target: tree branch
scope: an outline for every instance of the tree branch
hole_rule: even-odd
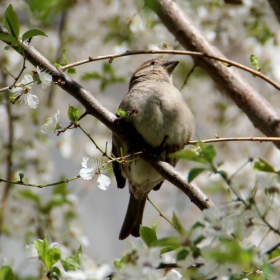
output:
[[[267,0],[269,3],[279,23],[280,23],[280,4],[279,0]]]
[[[118,119],[115,115],[106,109],[99,101],[94,98],[92,94],[60,70],[55,67],[40,53],[31,45],[23,42],[24,53],[24,57],[36,67],[38,66],[49,73],[52,77],[54,82],[80,102],[85,108],[88,113],[96,118],[109,128],[112,132],[129,146],[131,151],[138,151],[143,150],[141,157],[151,165],[164,178],[169,181],[186,194],[197,207],[202,210],[208,208],[213,205],[212,201],[193,183],[187,185],[185,177],[170,165],[154,155],[148,153],[149,148],[140,135],[135,131],[131,125]],[[6,29],[0,25],[0,33],[8,34]]]
[[[265,98],[264,98],[234,69],[226,67],[217,61],[204,57],[195,57],[194,59],[196,64],[202,68],[210,75],[217,85],[219,89],[233,100],[239,108],[241,108],[255,126],[267,136],[280,136],[280,117],[278,113],[268,102]],[[158,16],[162,22],[181,44],[185,49],[193,51],[200,52],[213,56],[224,57],[224,55],[207,40],[203,34],[194,24],[187,15],[183,13],[174,0],[157,0],[153,1],[145,0],[147,6],[151,8]],[[275,142],[275,144],[279,149],[280,143]]]

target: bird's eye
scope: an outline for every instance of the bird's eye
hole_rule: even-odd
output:
[[[154,61],[153,59],[150,63],[150,65],[155,65],[156,63],[155,59]]]

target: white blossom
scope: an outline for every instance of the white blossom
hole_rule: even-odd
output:
[[[40,69],[37,65],[37,72],[40,79],[42,88],[45,89],[49,86],[51,85],[52,80],[52,76],[47,73],[44,71],[40,70]]]
[[[14,265],[14,258],[12,257],[4,257],[0,256],[0,268],[4,266],[6,266],[13,267]]]
[[[57,113],[54,114],[47,118],[46,122],[41,128],[41,132],[44,133],[54,133],[59,127],[60,129],[59,122],[59,118],[60,112],[58,109]]]
[[[116,272],[114,279],[119,280],[139,280],[137,279],[146,280],[158,280],[156,279],[163,280],[163,274],[161,270],[156,269],[159,265],[161,261],[160,254],[160,248],[148,248],[141,239],[135,244],[132,243],[133,247],[129,250],[126,250],[126,254],[131,254],[131,261],[127,263]]]
[[[35,245],[34,244],[30,244],[25,246],[25,254],[27,258],[29,261],[30,262],[39,262],[39,257],[38,252]]]
[[[13,92],[15,98],[20,100],[20,105],[23,102],[31,108],[34,109],[36,109],[38,105],[39,101],[37,96],[31,93],[32,85],[34,81],[32,76],[28,74],[26,74],[23,78],[20,84],[11,89],[11,92]]]
[[[98,187],[103,190],[107,190],[111,182],[110,178],[108,176],[104,175],[108,170],[106,169],[106,165],[102,164],[101,160],[100,158],[96,159],[94,159],[87,157],[83,157],[82,166],[83,167],[80,171],[80,175],[83,179],[87,180],[91,180],[94,175],[96,174],[98,175],[97,184],[98,182]]]

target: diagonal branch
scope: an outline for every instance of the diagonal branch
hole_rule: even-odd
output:
[[[280,1],[278,0],[268,0],[269,3],[279,23],[280,23]]]
[[[280,117],[278,113],[269,103],[265,98],[260,95],[256,89],[248,82],[234,69],[227,67],[216,61],[208,58],[196,57],[194,59],[196,64],[202,68],[210,75],[217,85],[220,90],[234,101],[239,108],[241,108],[251,121],[255,127],[268,136],[280,136]],[[161,21],[166,27],[175,37],[185,49],[193,51],[205,53],[207,55],[220,56],[224,57],[224,55],[207,40],[202,32],[194,24],[189,18],[178,6],[174,0],[145,0],[147,6],[149,7],[157,14]],[[279,149],[280,143],[274,143]]]
[[[114,114],[109,111],[97,100],[93,96],[90,92],[73,80],[66,74],[52,65],[47,59],[32,46],[26,43],[23,43],[24,53],[25,58],[35,66],[39,66],[42,69],[46,70],[52,77],[54,82],[80,102],[86,109],[87,113],[95,117],[105,125],[116,135],[129,146],[132,151],[138,151],[142,150],[144,151],[141,157],[145,160],[167,180],[169,181],[186,194],[197,207],[202,210],[208,208],[213,205],[212,201],[193,183],[187,185],[185,177],[170,165],[154,155],[144,152],[149,149],[141,137],[128,123],[120,121]],[[7,34],[7,30],[0,25],[0,34]]]

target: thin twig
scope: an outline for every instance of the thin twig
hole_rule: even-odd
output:
[[[170,54],[185,55],[197,57],[204,57],[216,60],[222,62],[227,67],[233,66],[243,70],[266,81],[266,82],[270,84],[277,89],[280,90],[280,85],[266,76],[260,72],[250,68],[246,66],[225,58],[217,56],[209,55],[205,53],[188,51],[166,50],[142,50],[138,51],[128,51],[117,54],[114,54],[94,57],[90,57],[86,60],[81,61],[69,64],[60,68],[60,70],[64,71],[69,68],[77,66],[88,63],[93,61],[104,60],[109,60],[110,64],[115,58],[133,55],[144,54]]]
[[[172,222],[172,221],[167,218],[158,208],[150,199],[147,195],[147,199],[150,203],[155,209],[159,214],[159,215],[165,219],[175,230],[176,228],[175,226]]]
[[[188,142],[188,144],[192,144],[192,145],[196,144],[200,142],[205,143],[224,142],[240,141],[244,141],[261,142],[278,142],[280,141],[280,137],[236,137],[222,138],[218,137],[213,139],[199,140],[193,140]]]
[[[192,73],[193,73],[197,65],[195,64],[194,64],[188,73],[180,89],[181,91],[183,89]]]
[[[46,187],[58,185],[63,183],[67,183],[69,182],[77,179],[80,178],[80,175],[78,175],[71,178],[67,179],[52,183],[46,184],[33,184],[25,183],[22,181],[11,181],[3,179],[0,179],[0,183],[3,182],[5,182],[9,184],[13,184],[18,185],[27,186],[40,188],[44,188]]]

